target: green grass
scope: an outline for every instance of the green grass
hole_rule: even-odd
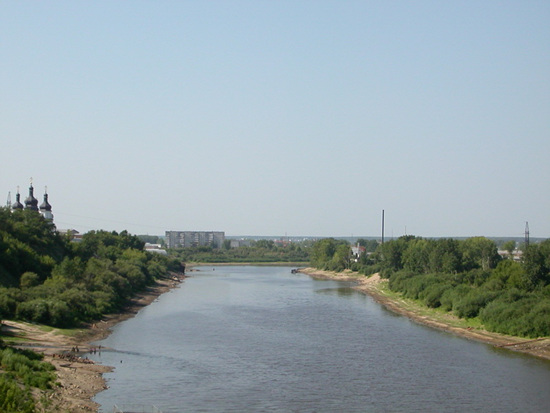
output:
[[[85,331],[84,330],[80,328],[76,328],[66,329],[56,328],[58,329],[54,329],[56,334],[58,334],[69,337],[76,337],[83,333]]]

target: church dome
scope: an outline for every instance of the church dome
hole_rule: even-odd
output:
[[[31,185],[29,188],[29,195],[25,201],[25,207],[26,209],[30,209],[36,211],[38,211],[38,200],[33,196],[34,189],[31,183]]]
[[[52,210],[52,208],[48,201],[48,195],[46,192],[44,195],[44,200],[42,204],[40,206],[40,210],[41,212],[50,211]]]
[[[18,191],[16,195],[16,200],[12,205],[12,209],[14,210],[19,209],[23,209],[24,207],[22,203],[21,205],[20,198],[20,194]]]

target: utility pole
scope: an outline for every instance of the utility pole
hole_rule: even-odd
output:
[[[382,210],[382,230],[381,239],[381,243],[384,244],[384,226],[385,222],[383,221],[385,221],[384,216],[384,210]]]

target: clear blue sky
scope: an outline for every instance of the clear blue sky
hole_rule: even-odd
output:
[[[40,202],[46,184],[58,228],[127,230],[137,234],[163,234],[165,230],[220,230],[229,235],[301,235],[324,236],[379,235],[382,208],[386,215],[386,235],[453,236],[522,236],[527,220],[533,237],[550,237],[550,1],[201,1],[0,1],[0,189],[14,198],[18,184],[25,199],[31,176]]]

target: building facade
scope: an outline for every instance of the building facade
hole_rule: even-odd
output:
[[[220,231],[167,231],[165,232],[167,248],[182,248],[202,246],[211,246],[215,248],[220,248],[223,246],[225,239],[225,233]]]

